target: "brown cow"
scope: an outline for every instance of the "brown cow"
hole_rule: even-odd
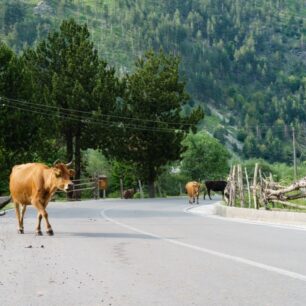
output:
[[[54,234],[48,219],[48,213],[46,212],[46,208],[53,194],[59,189],[67,192],[73,185],[70,177],[74,175],[74,170],[68,169],[72,162],[66,164],[55,162],[52,168],[40,163],[31,163],[14,166],[10,176],[10,190],[12,199],[15,205],[16,215],[19,227],[18,233],[22,234],[24,233],[23,220],[27,205],[33,205],[38,210],[36,232],[37,235],[42,235],[41,224],[42,216],[45,220],[48,235],[52,235]],[[21,217],[20,214],[20,204],[21,206]]]
[[[132,199],[135,193],[136,192],[134,188],[130,188],[132,189],[128,189],[123,191],[123,195],[124,199]]]
[[[195,198],[196,200],[197,198],[197,202],[196,203],[199,204],[199,199],[200,185],[201,187],[200,183],[199,183],[195,181],[191,181],[186,184],[185,188],[189,197],[189,204],[191,204],[195,203]]]

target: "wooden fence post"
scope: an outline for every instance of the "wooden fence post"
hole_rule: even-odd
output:
[[[247,170],[245,166],[244,170],[245,168],[245,173],[247,185],[248,195],[248,203],[249,203],[248,207],[251,208],[251,194],[249,180]]]
[[[182,186],[180,182],[179,184],[179,188],[180,196],[183,194],[182,190]]]
[[[157,180],[156,184],[156,188],[160,198],[162,197],[162,194],[159,182]]]
[[[234,165],[232,169],[231,179],[230,194],[230,206],[235,206],[236,198],[236,165]]]
[[[120,179],[120,189],[121,199],[123,199],[123,181],[121,177]]]
[[[231,182],[231,178],[232,168],[231,166],[229,174],[227,178],[227,184],[224,191],[224,199],[228,207],[229,205],[230,207],[230,198]],[[203,186],[204,190],[204,196],[205,195],[206,190],[205,189],[205,181],[203,182],[204,188]],[[204,197],[203,195],[203,199]]]
[[[245,206],[244,189],[243,182],[242,168],[241,165],[238,165],[237,169],[238,179],[238,186],[240,197],[240,206],[243,207]]]
[[[255,166],[253,182],[253,196],[254,204],[254,208],[258,209],[259,208],[258,204],[257,193],[257,180],[258,170],[258,166],[259,166],[257,162],[255,165]]]
[[[144,195],[142,187],[141,180],[138,180],[140,194],[142,199],[144,198]]]
[[[232,186],[233,174],[233,170],[234,166],[232,166],[230,172],[228,182],[229,187],[228,185],[229,195],[228,206],[232,206]]]
[[[94,191],[94,195],[95,199],[99,199],[99,175],[95,173],[93,178],[95,187]]]

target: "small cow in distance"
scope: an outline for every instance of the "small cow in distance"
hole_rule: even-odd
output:
[[[190,181],[192,182],[188,182],[185,186],[186,191],[189,197],[189,204],[194,204],[196,199],[196,203],[199,204],[199,199],[200,187],[200,183],[199,183],[195,181]]]
[[[211,197],[210,192],[213,191],[221,191],[222,193],[222,197],[224,197],[224,191],[227,184],[227,182],[222,180],[218,181],[205,181],[205,185],[207,192],[208,195],[210,200],[211,200]],[[205,199],[206,193],[206,192],[204,187],[203,199]]]
[[[56,161],[53,165],[53,167],[49,167],[41,163],[28,163],[14,166],[10,176],[10,193],[15,206],[16,215],[18,223],[18,233],[22,234],[24,233],[23,220],[27,205],[32,205],[38,210],[37,218],[36,235],[42,235],[41,226],[41,221],[43,217],[46,223],[47,233],[50,236],[54,234],[51,226],[48,220],[48,215],[46,208],[52,196],[58,189],[67,192],[72,188],[73,184],[70,178],[74,175],[74,170],[68,169],[72,162],[66,164]],[[20,205],[21,207],[21,217],[20,214]]]

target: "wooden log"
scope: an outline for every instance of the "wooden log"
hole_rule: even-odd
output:
[[[284,206],[292,207],[293,208],[306,209],[306,205],[301,205],[297,204],[284,201],[278,200],[272,200],[273,203],[279,203],[283,205]]]
[[[306,186],[306,177],[304,177],[304,178],[300,180],[285,188],[276,190],[268,189],[266,189],[267,196],[268,198],[272,196],[279,196],[282,194],[284,194],[293,191],[298,190],[301,188],[305,188]]]

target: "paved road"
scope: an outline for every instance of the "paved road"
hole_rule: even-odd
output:
[[[96,305],[144,306],[159,305],[165,306],[182,305],[306,305],[306,231],[253,224],[246,224],[192,214],[185,211],[188,207],[186,198],[182,199],[130,200],[107,200],[72,203],[51,203],[48,209],[51,223],[55,232],[55,237],[37,237],[33,234],[36,220],[34,209],[29,209],[26,215],[24,235],[17,235],[13,211],[0,218],[0,306],[63,305],[68,306],[83,305],[87,306]],[[203,201],[201,204],[213,203]]]

